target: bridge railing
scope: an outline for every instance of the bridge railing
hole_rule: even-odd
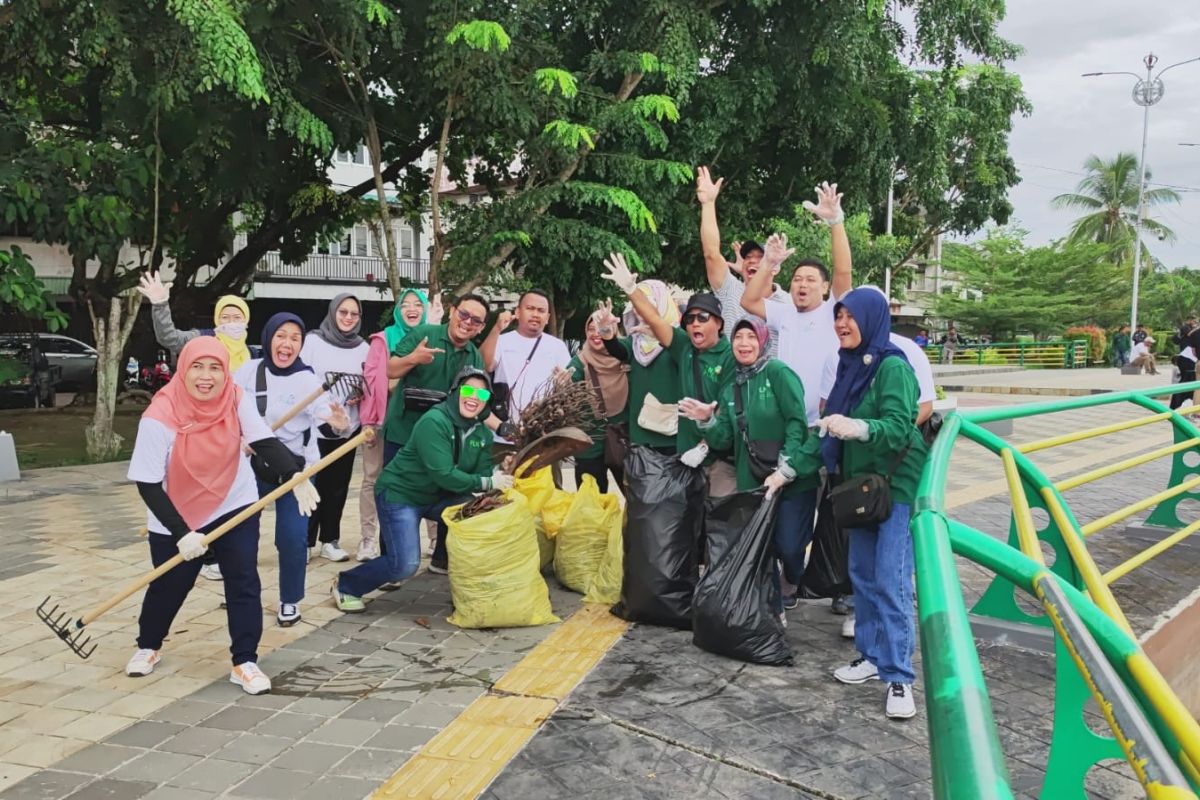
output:
[[[1087,366],[1088,342],[1079,340],[1052,340],[1039,342],[990,343],[958,346],[953,353],[952,364],[972,364],[982,366],[1018,366],[1032,368],[1081,368]],[[925,347],[925,352],[934,363],[941,363],[944,345],[932,344]]]
[[[1150,797],[1195,798],[1200,787],[1200,727],[1143,652],[1108,585],[1200,530],[1200,521],[1184,525],[1176,514],[1181,500],[1200,499],[1200,458],[1189,466],[1184,456],[1200,452],[1200,432],[1187,417],[1200,408],[1172,411],[1153,398],[1174,391],[1200,389],[1200,382],[1155,390],[1115,393],[949,415],[931,450],[914,507],[913,523],[920,626],[935,794],[939,798],[1007,798],[1013,796],[953,556],[963,556],[997,575],[970,613],[1017,626],[1052,630],[1056,655],[1054,727],[1042,798],[1084,799],[1084,779],[1093,765],[1107,758],[1126,758]],[[1000,457],[1013,504],[1007,545],[946,514],[945,485],[954,445],[965,437]],[[1171,423],[1175,444],[1053,483],[1026,456],[1030,453],[1162,422]],[[1170,482],[1166,489],[1081,527],[1063,497],[1065,491],[1167,456],[1174,458]],[[1139,418],[1022,444],[1008,443],[982,426],[987,423],[1112,404],[1134,404],[1152,413]],[[1087,551],[1086,537],[1134,514],[1153,509],[1147,521],[1176,531],[1103,575]],[[1087,727],[1082,712],[1090,696],[1096,698],[1114,736],[1100,737]],[[1029,615],[1017,605],[1014,590],[1021,589],[1040,603],[1045,616]],[[1033,508],[1044,509],[1049,521],[1040,530],[1034,522]],[[1042,554],[1043,542],[1057,554],[1052,566],[1047,567]]]

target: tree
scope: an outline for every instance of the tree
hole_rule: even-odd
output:
[[[1076,192],[1058,195],[1051,201],[1054,208],[1079,209],[1088,212],[1073,223],[1069,237],[1071,242],[1097,242],[1109,245],[1111,256],[1117,262],[1132,262],[1138,211],[1139,181],[1139,162],[1133,153],[1121,152],[1109,162],[1091,154],[1084,164],[1087,174],[1076,187]],[[1169,203],[1180,203],[1180,195],[1171,188],[1146,189],[1143,202],[1147,210]],[[1175,231],[1146,214],[1142,222],[1143,229],[1167,242],[1175,241]],[[1153,263],[1149,249],[1142,243],[1142,260],[1148,265]],[[1146,168],[1146,182],[1150,182],[1151,170]]]
[[[1141,284],[1142,295],[1140,309],[1144,310],[1144,318],[1138,319],[1157,329],[1176,329],[1189,317],[1200,313],[1200,270],[1184,268],[1172,271],[1148,273]]]
[[[41,280],[37,278],[32,264],[19,246],[14,245],[5,251],[0,251],[0,307],[10,308],[25,317],[44,322],[50,331],[60,330],[67,325],[67,317],[57,307]]]
[[[954,320],[967,330],[990,335],[994,341],[1011,341],[1017,333],[1030,333],[1040,337],[1060,335],[1068,326],[1093,324],[1110,327],[1123,313],[1126,287],[1121,268],[1110,260],[1107,245],[1061,241],[1038,247],[1027,247],[1025,230],[993,229],[984,240],[971,245],[948,244],[943,248],[943,267],[959,277],[960,287],[935,299],[937,316]]]

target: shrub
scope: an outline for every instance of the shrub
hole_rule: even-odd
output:
[[[1063,338],[1069,340],[1085,340],[1089,341],[1088,352],[1088,363],[1098,363],[1103,361],[1109,337],[1103,329],[1095,325],[1086,325],[1066,328]]]

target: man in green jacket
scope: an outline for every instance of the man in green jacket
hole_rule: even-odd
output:
[[[464,501],[471,493],[512,487],[513,476],[493,467],[491,454],[493,434],[483,422],[488,415],[492,384],[486,372],[467,366],[453,379],[448,396],[417,420],[405,445],[384,469],[377,482],[377,504],[384,554],[342,573],[331,588],[336,606],[344,612],[357,613],[366,610],[361,597],[387,583],[402,580],[414,575],[420,563],[419,525],[422,518],[437,519],[438,531],[434,560],[446,560],[446,527],[440,518],[444,509]]]
[[[637,282],[620,253],[613,253],[605,263],[610,271],[604,277],[616,284],[629,298],[638,314],[677,364],[681,396],[704,402],[715,401],[733,378],[734,362],[729,341],[722,335],[723,321],[720,301],[711,293],[697,293],[690,298],[682,318],[682,327],[673,327],[660,316],[645,294],[637,290]],[[675,444],[682,462],[691,467],[707,466],[710,496],[728,495],[736,491],[736,476],[727,452],[719,453],[704,442],[704,436],[693,419],[680,419]]]

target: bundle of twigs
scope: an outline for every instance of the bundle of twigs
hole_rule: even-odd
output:
[[[549,435],[566,429],[577,428],[589,434],[595,426],[603,423],[595,419],[596,391],[587,381],[573,382],[569,372],[562,372],[551,379],[539,389],[534,400],[522,411],[516,435],[512,437],[513,455],[501,469],[511,474],[524,475],[521,465],[537,461],[538,452],[529,452],[530,446]],[[508,501],[501,492],[494,490],[480,495],[460,508],[455,519],[467,519],[506,505]],[[518,464],[515,457],[521,454],[526,454]]]

